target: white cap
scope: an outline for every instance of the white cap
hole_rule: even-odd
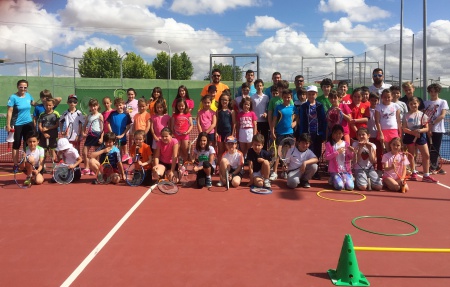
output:
[[[57,147],[56,150],[59,151],[65,150],[71,148],[73,145],[69,143],[68,139],[66,138],[60,138],[57,143]]]
[[[317,93],[318,91],[317,86],[311,85],[312,86],[308,86],[306,89],[307,93],[308,92],[312,91]]]

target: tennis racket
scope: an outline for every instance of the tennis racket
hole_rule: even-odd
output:
[[[68,184],[72,182],[74,178],[74,169],[70,169],[67,164],[61,163],[63,164],[58,164],[53,170],[53,178],[57,183],[62,184]]]
[[[101,134],[103,130],[103,123],[99,117],[97,117],[94,119],[92,119],[92,116],[89,116],[88,119],[87,135],[89,136],[100,137]]]
[[[431,122],[434,120],[434,116],[436,113],[439,106],[440,105],[431,105],[427,107],[422,113],[420,124],[420,128],[424,128],[426,126]],[[419,137],[415,137],[413,141],[415,143],[418,138]]]
[[[391,157],[393,158],[392,162],[393,162],[394,171],[400,181],[400,191],[403,193],[407,192],[406,191],[406,177],[407,179],[406,172],[406,167],[405,162],[406,154],[405,154],[401,152]]]
[[[262,187],[251,186],[250,189],[251,192],[257,194],[264,195],[271,194],[273,192],[272,189],[270,189]]]
[[[189,187],[193,186],[196,181],[197,177],[197,175],[195,171],[194,170],[194,163],[190,161],[187,161],[183,163],[184,168],[184,172],[181,176],[180,182],[183,187]]]
[[[157,185],[158,188],[162,193],[170,195],[176,194],[178,192],[178,188],[176,184],[173,181],[175,180],[169,180],[165,175],[164,177],[160,177],[160,178]]]
[[[14,180],[17,185],[21,188],[23,189],[30,188],[32,184],[32,176],[26,174],[26,170],[23,171],[18,169],[18,170],[14,172]],[[25,161],[25,165],[27,164],[31,165],[33,172],[35,169],[34,165],[30,162],[28,156],[24,156],[18,165],[21,166]]]
[[[327,111],[326,119],[327,121],[328,131],[331,131],[335,124],[341,124],[343,119],[343,112],[337,107],[333,107]]]
[[[430,165],[430,169],[434,170],[432,172],[433,174],[437,174],[442,168],[444,161],[444,159],[442,158],[440,153],[439,150],[437,150],[433,144],[432,138],[430,135],[429,140],[430,143],[429,148],[430,157],[432,155],[430,154],[437,155],[437,166],[435,166],[431,167],[431,162]]]
[[[97,176],[97,179],[98,183],[103,184],[107,184],[111,182],[112,177],[115,172],[114,173],[114,169],[110,163],[108,154],[105,154],[105,157],[101,165],[100,166]]]
[[[174,133],[179,136],[184,135],[185,135],[185,132],[189,129],[190,121],[189,123],[189,118],[183,115],[176,117],[174,123]]]
[[[282,162],[284,175],[284,178],[288,177],[287,176],[286,169],[287,171],[286,165],[287,153],[290,148],[295,146],[295,139],[291,137],[287,137],[283,139],[282,139],[278,147],[278,155]]]
[[[230,178],[229,171],[227,168],[225,172],[226,184],[226,190],[229,190],[230,184]]]
[[[270,145],[268,151],[271,157],[270,167],[272,168],[275,164],[278,157],[278,153],[277,148],[275,141],[276,140],[271,140],[272,143]]]
[[[72,138],[71,140],[73,133],[73,122],[70,122],[66,128],[66,130],[64,132],[65,138],[66,138],[70,141],[72,141]]]
[[[136,152],[132,162],[129,166],[126,171],[126,181],[128,185],[133,186],[137,186],[141,185],[144,180],[145,176],[145,171],[144,169],[138,162],[140,158],[139,147],[136,147]]]

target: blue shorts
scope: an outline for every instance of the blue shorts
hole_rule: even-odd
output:
[[[415,143],[414,142],[415,137],[413,135],[409,134],[405,134],[403,138],[403,144],[408,145],[416,144],[417,145],[423,145],[427,144],[426,133],[421,133],[419,139],[418,137]]]

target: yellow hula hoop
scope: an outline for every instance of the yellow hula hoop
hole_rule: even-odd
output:
[[[332,201],[341,202],[358,202],[362,201],[366,199],[366,197],[364,194],[354,191],[347,191],[341,192],[334,190],[322,190],[318,192],[317,191],[317,196],[324,199]],[[349,193],[359,195],[363,197],[361,199],[349,200],[345,200],[329,198],[322,195],[320,194],[323,193],[327,193],[325,192],[343,193]]]

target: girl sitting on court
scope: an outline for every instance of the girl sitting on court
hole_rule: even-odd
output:
[[[354,183],[351,172],[351,161],[354,155],[354,149],[346,142],[342,140],[344,133],[344,128],[338,124],[333,127],[331,131],[331,135],[326,143],[325,158],[329,163],[328,168],[330,175],[329,183],[337,190],[341,190],[343,189],[350,190],[354,190]]]
[[[356,187],[360,190],[364,191],[368,189],[370,179],[370,185],[371,189],[377,191],[381,190],[382,186],[382,182],[377,172],[375,171],[374,166],[377,162],[376,151],[376,144],[369,142],[369,133],[367,128],[360,127],[357,132],[357,141],[354,141],[352,145],[355,151],[354,164],[354,171],[355,181]]]
[[[177,161],[178,157],[179,144],[177,139],[172,137],[172,132],[167,126],[161,130],[161,136],[159,141],[158,141],[156,150],[154,154],[154,166],[152,169],[152,174],[155,179],[159,179],[165,175],[168,180],[177,182],[176,178],[179,176],[175,173],[178,169],[178,165]]]
[[[383,178],[383,183],[390,191],[394,191],[407,192],[409,188],[408,184],[404,180],[406,176],[406,169],[408,164],[410,163],[406,154],[402,153],[402,145],[400,137],[395,137],[389,142],[390,151],[383,155],[382,161],[384,169]]]
[[[237,148],[237,139],[233,136],[228,136],[226,139],[227,151],[223,155],[219,167],[219,172],[220,180],[217,184],[217,186],[225,186],[227,179],[231,183],[230,185],[234,187],[238,187],[241,183],[244,160],[244,156]],[[229,176],[228,178],[225,178],[226,174],[226,170],[228,170]]]
[[[58,158],[62,158],[64,164],[68,165],[68,169],[73,169],[74,174],[73,181],[78,181],[81,177],[81,170],[79,166],[79,165],[82,161],[82,157],[79,154],[76,148],[71,144],[67,138],[60,138],[57,143],[57,147],[56,149]]]
[[[213,147],[209,143],[208,134],[205,132],[201,132],[198,136],[193,153],[195,161],[198,164],[194,167],[194,171],[197,172],[197,186],[200,188],[204,186],[208,187],[208,188],[212,186],[212,181],[211,177],[212,173],[215,169],[215,151]]]

